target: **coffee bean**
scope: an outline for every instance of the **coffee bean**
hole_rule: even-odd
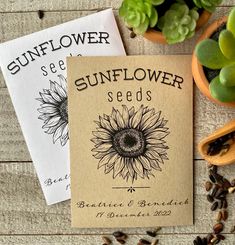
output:
[[[215,211],[218,207],[218,202],[217,201],[213,203],[211,207],[211,211]]]
[[[213,184],[209,181],[208,180],[205,184],[205,187],[206,191],[210,191],[213,186]]]
[[[39,19],[42,19],[44,16],[44,11],[40,10],[38,10],[38,13],[37,11]]]
[[[146,234],[152,237],[156,237],[157,234],[155,230],[153,231],[146,231]]]
[[[222,213],[222,220],[226,221],[228,218],[228,214],[227,210],[223,210]]]
[[[211,203],[213,203],[214,199],[211,195],[207,195],[207,200]]]
[[[103,236],[102,239],[105,245],[109,245],[112,244],[111,240],[107,237]]]
[[[139,241],[139,245],[151,245],[151,241],[150,243],[149,241],[144,239],[140,239]]]
[[[223,227],[224,227],[222,223],[218,223],[214,225],[213,228],[215,234],[217,234],[223,231]]]
[[[123,237],[121,238],[126,237],[128,236],[124,233],[120,231],[116,231],[115,233],[114,231],[112,235],[116,238],[118,238]]]

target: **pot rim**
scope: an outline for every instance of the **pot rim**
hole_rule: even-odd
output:
[[[221,102],[218,100],[212,97],[209,90],[209,82],[205,75],[203,68],[203,67],[199,62],[195,54],[195,50],[193,53],[192,60],[192,71],[194,80],[197,86],[202,93],[208,98],[212,101],[218,104],[225,106],[235,107],[235,102]],[[204,39],[209,38],[216,30],[216,29],[222,25],[227,22],[228,17],[226,16],[223,17],[213,22],[204,32],[200,37],[197,42],[198,43]]]
[[[161,31],[158,31],[152,28],[151,28],[145,32],[143,36],[147,39],[151,41],[156,42],[163,44],[167,44],[165,36],[163,35]],[[210,18],[212,14],[212,13],[209,12],[205,10],[201,13],[199,18],[197,22],[196,31],[198,30],[207,23]]]

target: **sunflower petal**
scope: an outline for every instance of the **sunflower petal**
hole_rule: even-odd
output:
[[[162,170],[158,162],[159,161],[153,160],[150,162],[152,168],[156,169],[154,170],[162,171]]]
[[[143,166],[146,170],[150,170],[151,168],[150,162],[149,162],[148,158],[147,158],[143,156],[140,156],[137,158],[139,161]]]
[[[129,125],[129,114],[128,109],[126,105],[121,106],[123,107],[122,115],[124,122],[124,126],[126,129]]]
[[[152,128],[157,122],[159,119],[161,112],[160,110],[159,112],[158,112],[152,116],[147,119],[142,128],[143,130]]]
[[[48,120],[46,124],[44,124],[42,128],[45,128],[54,126],[58,124],[61,118],[60,116],[55,116],[53,117],[52,117]]]
[[[62,98],[67,98],[67,94],[63,88],[56,82],[54,83],[55,85],[56,93]]]
[[[110,118],[110,124],[115,131],[119,131],[117,130],[119,129],[117,124],[115,120],[111,117]]]
[[[107,153],[107,154],[104,155],[99,161],[98,165],[98,169],[107,164],[114,155],[115,154],[112,155]]]
[[[58,102],[49,94],[46,94],[40,93],[41,96],[44,102],[47,103],[54,104]]]
[[[129,160],[126,160],[126,165],[129,173],[131,177],[134,177],[134,173],[133,164],[134,159],[130,158]]]
[[[132,164],[132,166],[135,172],[142,178],[144,178],[144,173],[143,172],[144,170],[142,165],[138,160],[137,162],[135,158]]]
[[[92,134],[97,137],[104,140],[110,140],[110,134],[108,132],[102,131],[93,131]]]
[[[65,126],[66,126],[66,123],[64,123],[58,127],[55,132],[53,136],[53,143],[55,143],[61,136]]]
[[[106,129],[112,132],[113,130],[113,128],[111,126],[109,121],[101,117],[100,116],[100,121],[101,127]]]
[[[67,123],[61,135],[60,141],[62,146],[64,146],[67,142],[69,137],[68,134],[68,125]]]
[[[131,119],[130,126],[134,128],[137,128],[139,125],[141,121],[142,117],[143,109],[143,105],[141,105],[140,109],[135,113]]]
[[[48,106],[46,107],[45,107],[37,109],[39,113],[48,114],[58,114],[58,111],[56,107],[52,106]]]
[[[60,85],[63,89],[65,92],[67,97],[67,82],[66,78],[62,75],[60,75],[62,74],[58,75],[60,83]]]
[[[52,91],[50,92],[52,97],[58,102],[60,103],[61,102],[66,98],[60,96],[55,92]]]
[[[112,146],[112,144],[110,143],[102,143],[102,144],[97,147],[98,148],[93,148],[92,151],[95,152],[108,152],[108,151]]]
[[[129,110],[129,116],[130,118],[134,115],[135,111],[135,109],[133,105]]]
[[[113,173],[113,178],[117,177],[117,175],[121,172],[124,167],[124,159],[121,157],[117,158],[117,159],[114,166]]]
[[[121,129],[125,128],[125,124],[122,116],[120,112],[118,111],[117,110],[116,117],[116,121],[119,128],[120,129]]]

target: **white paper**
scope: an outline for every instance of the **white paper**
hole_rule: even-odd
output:
[[[125,55],[124,49],[112,10],[110,9],[72,21],[14,40],[4,43],[0,45],[0,65],[6,81],[12,101],[34,164],[48,205],[63,201],[70,198],[70,176],[68,148],[67,103],[66,65],[65,62],[67,56],[76,56]]]

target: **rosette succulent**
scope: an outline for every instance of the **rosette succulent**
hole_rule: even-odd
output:
[[[165,13],[165,15],[160,18],[158,23],[158,27],[161,31],[162,29],[163,34],[166,38],[167,42],[170,44],[172,44],[184,41],[184,40],[192,37],[195,33],[196,26],[199,15],[197,11],[193,9],[190,10],[186,3],[179,2],[171,5],[170,9]]]
[[[119,15],[123,18],[125,23],[129,28],[133,28],[133,31],[137,34],[144,34],[150,26],[151,29],[152,28],[157,24],[158,18],[158,14],[156,9],[154,6],[160,5],[165,1],[163,0],[124,0],[119,10]]]
[[[202,41],[196,46],[195,53],[200,63],[204,66],[211,69],[220,69],[219,75],[214,78],[210,83],[209,87],[212,96],[222,102],[235,102],[235,8],[233,8],[229,15],[227,23],[227,29],[220,32],[219,38],[218,42],[214,40],[210,39],[206,39]]]
[[[216,7],[217,6],[221,4],[222,2],[222,0],[193,0],[195,4],[198,8],[202,8],[208,11],[208,12],[212,12],[211,13],[215,11]]]

